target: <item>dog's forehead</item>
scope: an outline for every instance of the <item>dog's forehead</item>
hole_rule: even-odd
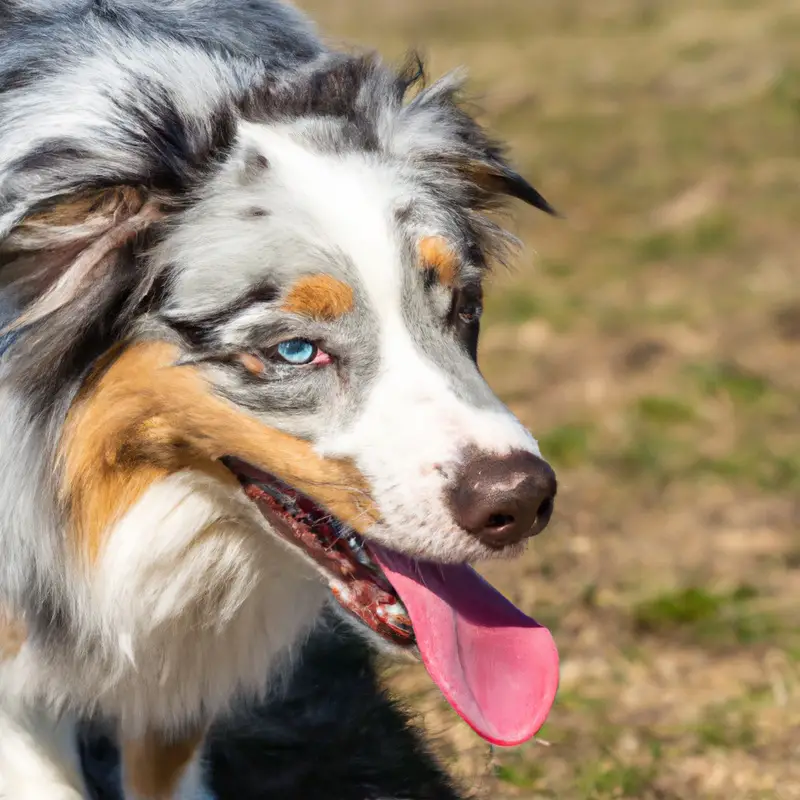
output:
[[[241,122],[236,148],[201,200],[188,212],[163,249],[161,256],[180,266],[174,280],[177,295],[201,309],[212,303],[223,305],[267,280],[279,294],[290,292],[299,281],[306,282],[309,275],[327,275],[351,288],[359,303],[384,311],[397,307],[421,281],[408,279],[422,266],[431,268],[444,285],[452,282],[464,248],[452,219],[453,211],[427,191],[423,181],[403,164],[382,154],[357,148],[342,151],[318,146],[312,132],[296,127]]]
[[[392,164],[360,151],[341,153],[316,152],[282,132],[262,126],[250,125],[243,131],[247,147],[254,148],[269,161],[264,183],[267,192],[281,193],[278,200],[287,203],[280,215],[295,214],[299,225],[305,223],[308,230],[297,232],[319,240],[319,246],[323,251],[341,254],[342,265],[365,290],[370,299],[380,304],[386,295],[396,296],[399,291],[402,267],[402,232],[397,224],[395,210],[401,206],[410,190]]]

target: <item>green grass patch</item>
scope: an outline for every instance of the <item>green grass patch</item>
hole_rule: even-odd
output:
[[[800,490],[800,453],[780,455],[775,453],[761,445],[748,447],[744,446],[737,448],[726,456],[717,458],[699,458],[688,468],[692,473],[702,475],[713,475],[725,480],[734,480],[748,483],[765,491],[776,492]]]
[[[572,263],[561,259],[542,259],[538,266],[539,270],[548,276],[561,279],[571,277],[574,273],[574,269]]]
[[[775,104],[782,110],[787,111],[790,117],[800,121],[800,68],[792,67],[786,67],[782,72],[779,78],[775,82],[773,88],[773,97]]]
[[[633,242],[632,247],[635,262],[644,264],[657,263],[673,260],[685,260],[729,250],[735,244],[737,228],[734,220],[729,214],[719,213],[701,218],[693,227],[679,230],[656,230],[648,233]]]
[[[680,400],[667,396],[644,396],[637,401],[637,410],[640,418],[646,422],[658,425],[670,425],[689,422],[695,419],[695,413],[691,406]]]
[[[573,711],[591,715],[605,717],[608,710],[608,702],[605,698],[589,696],[574,689],[560,689],[556,699],[556,704],[558,707],[568,711]]]
[[[714,618],[719,614],[721,603],[720,597],[698,588],[689,588],[673,593],[666,593],[639,605],[635,612],[635,621],[637,629],[644,632],[653,632],[690,625]]]
[[[680,236],[671,232],[661,231],[648,234],[634,243],[634,250],[637,261],[648,263],[664,261],[676,256],[681,252]]]
[[[681,59],[693,63],[701,63],[707,60],[719,50],[719,45],[715,41],[707,39],[699,39],[681,48],[679,52]]]
[[[720,362],[716,363],[690,365],[688,369],[690,374],[696,381],[701,391],[705,394],[714,396],[727,395],[731,400],[743,404],[753,404],[762,400],[770,391],[771,387],[767,379],[736,364],[729,362]]]
[[[696,733],[701,749],[741,749],[745,750],[754,746],[757,739],[757,732],[752,713],[734,713],[724,705],[710,708],[696,727]]]
[[[578,775],[577,785],[582,797],[587,799],[602,798],[641,798],[652,783],[658,771],[653,763],[645,766],[609,762],[605,760],[585,767]]]
[[[520,788],[527,789],[536,787],[544,778],[544,769],[536,763],[528,760],[517,759],[512,763],[504,763],[496,765],[494,769],[494,773],[496,778],[504,783]]]
[[[654,635],[685,635],[697,644],[744,645],[775,641],[780,637],[783,627],[777,619],[770,614],[754,609],[751,602],[759,596],[757,590],[750,585],[744,585],[728,593],[715,593],[701,587],[692,587],[662,594],[638,604],[633,611],[633,621],[636,632]]]
[[[736,227],[731,217],[723,214],[718,214],[706,217],[700,220],[691,232],[687,242],[689,252],[697,254],[711,254],[726,250],[733,245],[735,239]]]
[[[542,315],[545,309],[541,298],[526,289],[518,287],[491,294],[487,299],[487,316],[494,321],[518,324]]]
[[[544,456],[557,466],[566,467],[574,467],[587,460],[590,448],[590,441],[593,429],[590,425],[577,423],[560,425],[550,430],[539,439],[540,448]]]
[[[624,445],[616,451],[609,453],[607,463],[614,466],[624,478],[632,480],[646,478],[662,485],[668,483],[675,477],[680,475],[687,458],[686,445],[678,440],[661,426],[638,426]]]

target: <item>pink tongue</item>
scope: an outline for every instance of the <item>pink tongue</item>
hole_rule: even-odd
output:
[[[371,544],[371,550],[409,612],[422,658],[428,672],[455,710],[482,737],[497,745],[510,746],[519,744],[531,738],[543,725],[555,699],[559,675],[558,654],[550,632],[520,611],[469,566],[441,565],[415,560]]]

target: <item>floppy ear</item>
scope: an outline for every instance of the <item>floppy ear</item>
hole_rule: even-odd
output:
[[[406,141],[412,155],[430,164],[443,164],[456,171],[475,190],[468,203],[476,210],[487,210],[504,197],[513,197],[553,216],[561,216],[538,190],[510,166],[504,152],[504,147],[492,138],[478,121],[475,114],[469,112],[461,96],[466,74],[459,71],[446,76],[418,94],[409,102],[404,111],[404,117],[410,128]],[[404,87],[410,83],[402,77],[411,71],[407,68],[399,79]],[[417,68],[415,76],[421,73]]]
[[[86,294],[90,286],[100,281],[113,266],[123,249],[154,222],[163,217],[162,205],[139,186],[121,186],[86,191],[70,196],[59,197],[40,205],[18,223],[0,245],[0,289],[9,289],[17,305],[23,309],[20,315],[7,327],[0,334],[28,326],[48,316]]]
[[[475,183],[490,194],[506,195],[521,200],[534,207],[552,216],[561,217],[561,215],[528,181],[506,164],[505,160],[495,156],[488,161],[480,161],[472,163],[469,170]]]

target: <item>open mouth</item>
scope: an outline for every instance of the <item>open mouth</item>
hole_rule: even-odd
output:
[[[334,596],[347,611],[386,640],[404,649],[417,647],[428,672],[455,710],[474,730],[490,742],[500,745],[516,745],[532,737],[544,722],[555,699],[559,672],[557,650],[549,631],[515,607],[468,565],[439,564],[409,557],[367,541],[304,494],[273,475],[232,457],[222,459],[278,535],[301,551],[323,569]]]
[[[271,474],[262,472],[240,461],[228,458],[223,463],[237,476],[245,492],[272,524],[275,531],[291,544],[299,548],[326,572],[332,593],[343,607],[383,638],[398,646],[409,648],[415,644],[414,630],[406,609],[360,535],[321,508],[308,497]]]

